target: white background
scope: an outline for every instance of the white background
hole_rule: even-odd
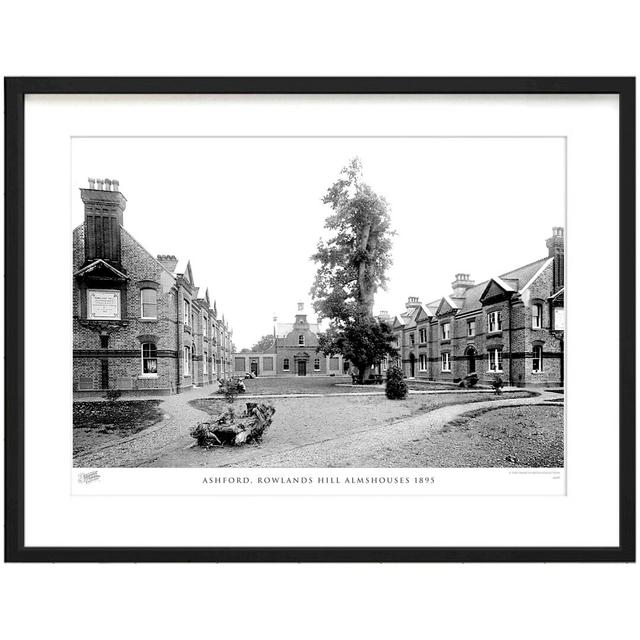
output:
[[[219,4],[207,3],[122,3],[99,4],[22,2],[3,10],[4,32],[0,41],[4,74],[13,75],[277,75],[636,75],[640,68],[636,33],[638,21],[631,2],[543,2],[519,7],[510,2],[458,2],[448,10],[443,3],[327,2],[305,8],[299,2]],[[65,566],[3,566],[2,571],[3,624],[11,626],[10,635],[17,638],[258,637],[357,637],[592,638],[629,636],[637,625],[638,566],[471,566]],[[249,590],[260,593],[248,614],[238,605],[228,613],[200,606],[222,592],[234,601]]]
[[[593,291],[607,291],[608,345],[617,345],[617,266],[618,113],[616,96],[234,96],[114,96],[28,96],[26,101],[25,168],[25,289],[39,294],[25,297],[26,336],[36,336],[41,328],[41,309],[71,309],[71,287],[42,287],[41,256],[56,246],[47,263],[50,271],[69,272],[71,256],[69,213],[77,193],[69,177],[70,138],[76,134],[115,135],[241,135],[259,130],[266,135],[335,134],[376,135],[567,135],[567,292],[566,389],[568,490],[566,497],[548,496],[553,489],[548,478],[527,476],[529,498],[513,497],[519,476],[505,476],[503,491],[485,482],[473,489],[473,469],[457,472],[457,492],[444,473],[436,473],[439,491],[457,494],[451,499],[416,496],[409,501],[397,488],[393,496],[372,486],[357,489],[368,496],[308,499],[299,491],[286,500],[263,496],[238,500],[211,497],[173,498],[173,494],[193,495],[192,474],[179,470],[104,470],[104,489],[89,484],[86,490],[122,494],[122,479],[133,475],[125,498],[95,497],[91,499],[70,495],[69,484],[78,477],[71,470],[71,370],[62,364],[71,360],[71,314],[57,313],[48,316],[48,331],[57,337],[48,346],[48,359],[56,364],[56,384],[41,386],[41,341],[27,339],[25,354],[25,541],[27,546],[70,545],[95,546],[256,546],[258,538],[266,546],[615,546],[618,541],[618,454],[616,406],[605,396],[587,397],[575,373],[592,367],[593,326],[578,313],[593,303]],[[533,226],[516,210],[486,224],[511,226],[514,243]],[[608,384],[617,388],[616,352],[612,353]],[[607,260],[594,260],[592,246],[607,246]],[[155,476],[159,497],[148,498],[149,477]],[[273,521],[256,536],[255,522],[262,517]],[[169,234],[176,221],[167,216],[160,222]],[[252,292],[248,284],[235,293],[241,297]],[[593,461],[597,459],[599,476],[594,483]],[[261,212],[246,211],[248,221]],[[555,494],[564,492],[559,480]],[[166,481],[176,486],[165,492]],[[599,224],[604,212],[608,224]]]

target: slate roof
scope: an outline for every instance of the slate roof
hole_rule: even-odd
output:
[[[283,338],[293,331],[296,323],[276,323],[276,336],[279,338]],[[309,330],[313,333],[317,334],[319,331],[319,325],[316,323],[308,323]]]
[[[482,308],[480,299],[487,285],[492,279],[508,290],[521,291],[540,269],[550,258],[546,257],[513,270],[504,273],[497,277],[485,280],[475,285],[467,290],[463,301],[459,305],[461,314],[462,313]],[[442,299],[441,297],[435,301],[424,305],[435,314]],[[442,297],[450,299],[450,295]]]

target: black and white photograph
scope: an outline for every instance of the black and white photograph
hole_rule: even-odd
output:
[[[565,136],[362,136],[74,137],[71,144],[73,339],[73,466],[82,469],[149,467],[161,468],[378,469],[488,468],[557,470],[565,468],[565,336],[566,154]]]
[[[25,430],[9,432],[9,471],[19,492],[12,541],[24,540],[27,557],[105,558],[128,560],[338,561],[571,560],[587,548],[592,559],[628,557],[630,449],[629,345],[633,344],[629,287],[631,166],[628,81],[507,79],[460,81],[360,79],[145,80],[14,82],[17,97],[25,82],[36,89],[23,97],[24,122],[10,109],[25,132],[10,170],[18,172],[24,142],[25,190],[9,190],[7,200],[24,218],[24,269],[7,277],[9,299],[24,300],[23,315],[7,317],[16,372],[6,382]],[[43,310],[47,309],[48,360],[56,365],[43,385]],[[20,216],[9,249],[9,266],[21,263]],[[594,339],[596,326],[607,334],[607,349]]]

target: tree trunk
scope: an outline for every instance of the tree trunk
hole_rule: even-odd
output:
[[[356,365],[358,369],[358,379],[360,384],[363,384],[365,379],[365,375],[368,370],[369,366],[368,363],[361,362],[357,362]]]

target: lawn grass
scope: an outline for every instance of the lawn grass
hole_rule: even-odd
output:
[[[164,414],[160,409],[161,400],[120,400],[113,402],[85,402],[81,401],[73,403],[73,450],[75,455],[87,452],[98,446],[135,434],[162,420]]]

